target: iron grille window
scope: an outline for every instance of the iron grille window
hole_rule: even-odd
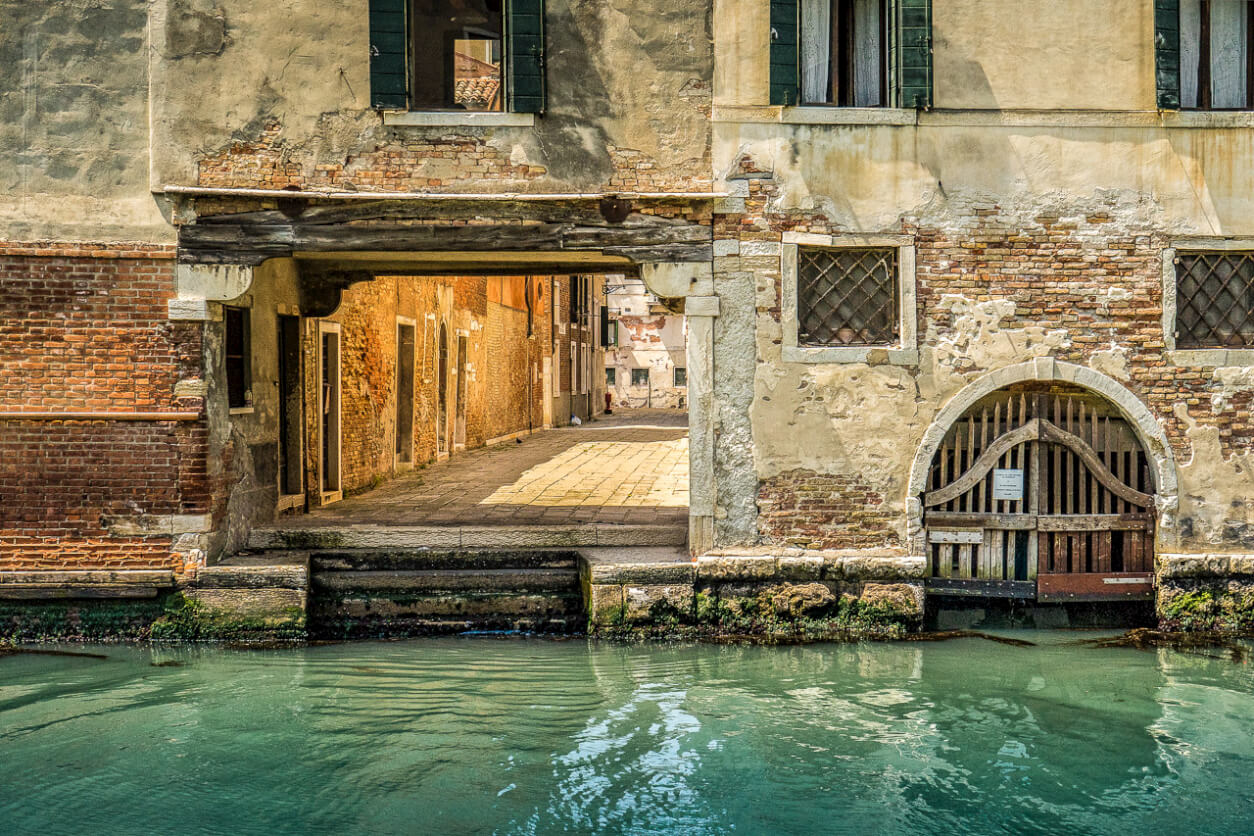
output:
[[[1211,252],[1207,253],[1179,253],[1176,259],[1177,293],[1176,340],[1178,348],[1254,347],[1254,252]]]
[[[814,346],[834,345],[838,346],[885,345],[897,343],[900,335],[896,248],[848,248],[834,249],[798,246],[798,286],[799,344]]]

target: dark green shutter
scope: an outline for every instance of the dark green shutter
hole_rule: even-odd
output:
[[[1155,0],[1154,6],[1155,42],[1155,60],[1157,95],[1157,105],[1160,110],[1175,110],[1180,108],[1180,45],[1179,0]]]
[[[407,33],[406,26],[406,0],[369,0],[370,61],[370,101],[373,109],[407,108],[407,82],[408,74],[406,54]]]
[[[508,0],[507,18],[507,55],[508,67],[507,86],[510,111],[522,113],[543,113],[545,109],[545,65],[544,0]]]
[[[770,31],[769,68],[770,104],[791,106],[799,103],[799,58],[798,45],[799,37],[797,0],[770,0]]]
[[[932,66],[931,31],[932,27],[931,0],[896,0],[896,24],[894,42],[893,71],[899,107],[925,109],[932,107]]]

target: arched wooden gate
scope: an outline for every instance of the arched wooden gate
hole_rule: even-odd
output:
[[[950,428],[933,461],[923,501],[929,563],[928,591],[935,594],[1035,599],[1041,601],[1095,601],[1151,599],[1155,516],[1152,477],[1144,450],[1128,424],[1111,404],[1084,389],[1047,384],[1025,384],[993,393],[974,405]]]

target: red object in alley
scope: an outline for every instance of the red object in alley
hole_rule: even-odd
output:
[[[605,414],[612,414],[611,404],[612,400],[611,393],[607,391],[605,394]]]

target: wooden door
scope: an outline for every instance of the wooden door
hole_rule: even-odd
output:
[[[1113,406],[1079,389],[1027,387],[998,393],[975,405],[950,429],[933,462],[928,491],[923,497],[930,574],[929,589],[938,594],[1025,598],[1043,601],[1096,601],[1152,598],[1154,507],[1148,462],[1134,434]]]

